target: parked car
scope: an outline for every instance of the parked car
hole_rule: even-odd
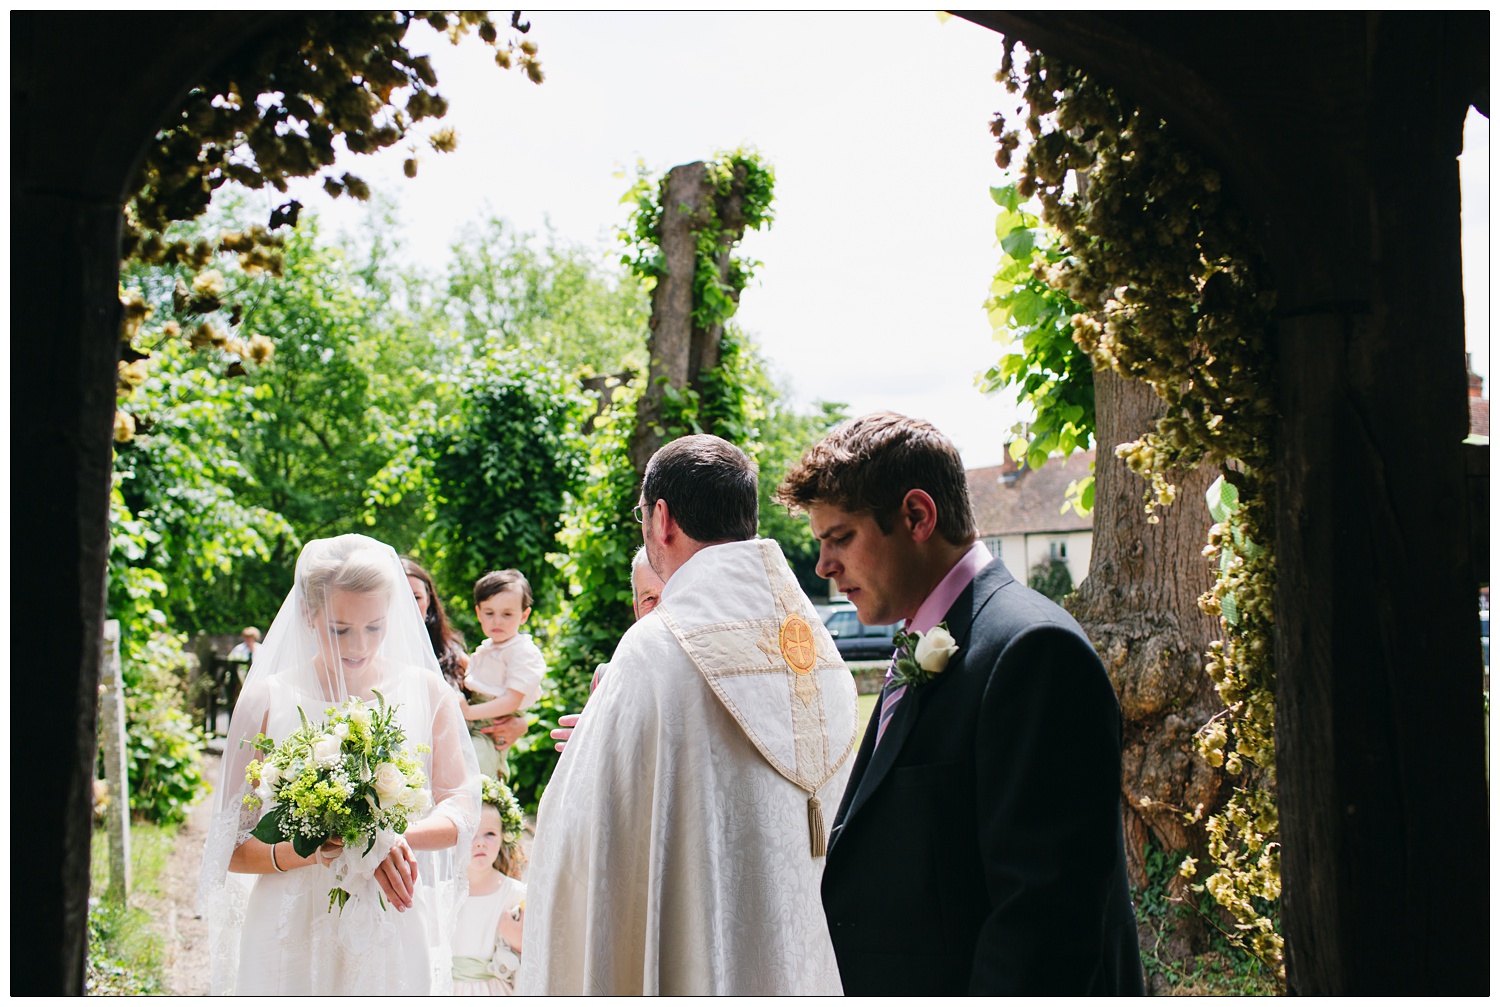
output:
[[[855,609],[851,607],[834,609],[825,617],[825,625],[833,639],[843,660],[888,660],[895,649],[894,636],[902,624],[867,626],[859,621]]]

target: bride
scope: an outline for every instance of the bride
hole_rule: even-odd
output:
[[[213,823],[206,841],[199,898],[210,929],[215,994],[423,994],[451,992],[451,937],[459,903],[467,891],[466,857],[478,819],[480,794],[477,764],[454,694],[444,683],[394,550],[360,534],[308,542],[297,562],[294,585],[256,655],[231,719]],[[409,747],[419,752],[432,792],[433,809],[410,824],[404,835],[381,834],[370,857],[333,839],[305,859],[287,841],[269,845],[249,835],[265,808],[248,809],[243,799],[255,786],[245,771],[257,754],[249,744],[260,733],[280,743],[300,726],[299,708],[313,724],[353,696],[377,704],[376,692],[395,707]],[[330,910],[329,891],[338,883],[352,894],[346,905]]]

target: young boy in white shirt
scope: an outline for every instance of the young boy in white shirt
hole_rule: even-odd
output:
[[[470,731],[481,773],[498,779],[508,774],[508,764],[490,737],[478,729],[503,716],[524,716],[524,712],[538,700],[546,670],[544,658],[530,636],[519,631],[531,614],[532,594],[528,581],[518,570],[504,570],[487,573],[474,584],[475,611],[486,638],[471,656],[464,683],[467,696],[461,703],[465,717],[470,723]]]

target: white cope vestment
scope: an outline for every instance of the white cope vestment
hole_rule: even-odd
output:
[[[522,994],[837,995],[843,991],[819,893],[826,833],[849,776],[858,713],[853,679],[774,541],[754,540],[706,547],[671,575],[657,608],[625,633],[567,745],[540,803],[530,867],[519,988]]]

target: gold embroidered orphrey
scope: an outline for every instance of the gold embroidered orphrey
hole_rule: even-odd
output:
[[[655,609],[754,746],[782,776],[807,792],[812,855],[819,858],[825,853],[826,835],[817,790],[834,774],[852,752],[855,735],[852,731],[841,751],[831,751],[823,722],[821,689],[816,671],[835,668],[847,675],[837,651],[821,624],[815,631],[805,616],[814,614],[774,542],[759,541],[759,552],[775,609],[773,617],[711,624],[688,631],[679,626],[669,603]],[[759,735],[724,688],[723,680],[770,675],[778,665],[791,672],[791,731],[793,748],[790,764],[778,756]],[[758,652],[762,656],[758,661],[748,655]]]
[[[805,620],[797,615],[787,615],[780,627],[779,640],[780,652],[794,672],[800,675],[808,675],[817,663],[817,652],[811,628]]]

